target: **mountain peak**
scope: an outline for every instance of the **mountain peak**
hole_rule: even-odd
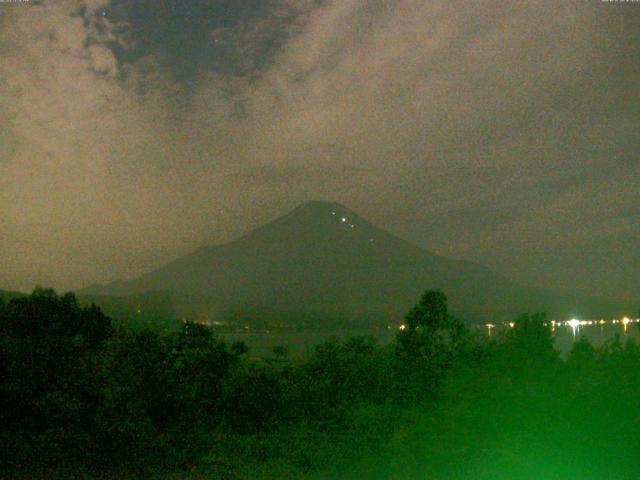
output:
[[[574,308],[575,300],[564,296],[522,288],[487,269],[471,263],[444,258],[417,247],[377,227],[339,203],[323,201],[311,201],[302,204],[283,216],[266,224],[227,244],[202,248],[132,281],[109,284],[95,293],[126,295],[166,291],[208,296],[216,307],[206,306],[211,315],[233,318],[236,312],[256,312],[258,321],[290,319],[294,323],[304,318],[329,319],[390,322],[399,319],[415,302],[425,289],[442,289],[448,294],[454,314],[487,320],[506,319],[522,311],[537,309],[547,310],[552,315],[565,315]],[[599,311],[605,311],[592,301]]]
[[[295,228],[304,227],[304,229],[315,228],[329,228],[333,229],[336,227],[352,229],[357,225],[365,226],[370,224],[342,204],[336,202],[322,201],[315,200],[306,202],[299,205],[287,214],[256,230],[259,231],[266,227],[268,229],[287,225]]]

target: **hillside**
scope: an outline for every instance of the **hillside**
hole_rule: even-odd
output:
[[[447,292],[453,313],[471,320],[507,319],[526,310],[546,310],[551,316],[592,315],[604,316],[622,314],[627,306],[615,301],[599,300],[581,296],[522,287],[483,266],[470,262],[445,258],[418,247],[375,226],[340,204],[325,202],[310,202],[230,243],[205,247],[138,278],[89,288],[81,294],[127,296],[153,292],[172,292],[210,298],[212,303],[205,314],[212,318],[231,318],[241,316],[278,318],[285,321],[307,318],[340,322],[398,320],[426,288],[437,288]]]

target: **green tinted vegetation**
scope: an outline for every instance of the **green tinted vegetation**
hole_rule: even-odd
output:
[[[269,358],[254,358],[243,344],[226,345],[203,326],[187,322],[178,332],[115,326],[97,307],[81,307],[72,294],[57,296],[53,291],[38,289],[31,296],[0,303],[0,469],[12,478],[59,478],[362,479],[635,479],[640,466],[640,347],[616,339],[597,350],[584,341],[576,342],[567,359],[561,359],[541,314],[522,316],[505,336],[491,340],[471,336],[462,323],[448,315],[445,295],[429,290],[406,317],[406,327],[394,344],[382,347],[369,337],[326,341],[305,359],[290,358],[285,348],[276,348]]]

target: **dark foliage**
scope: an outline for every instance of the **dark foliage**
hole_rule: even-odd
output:
[[[135,478],[201,468],[212,478],[304,478],[317,472],[320,478],[425,478],[524,478],[537,468],[553,479],[541,457],[553,458],[557,449],[565,449],[578,458],[592,448],[618,446],[628,457],[613,456],[607,463],[590,462],[606,478],[632,478],[606,474],[614,468],[627,473],[638,466],[634,454],[640,443],[635,412],[639,409],[640,347],[616,339],[598,350],[585,341],[577,341],[565,362],[555,348],[543,314],[522,315],[505,335],[489,341],[477,338],[448,313],[446,295],[428,290],[406,317],[406,326],[393,345],[378,347],[374,338],[328,339],[304,359],[292,358],[285,347],[275,347],[270,358],[252,358],[244,343],[224,344],[206,326],[186,322],[179,331],[158,331],[146,328],[114,327],[96,306],[82,307],[71,293],[59,296],[50,290],[36,289],[31,296],[0,302],[0,474],[46,478],[53,472],[70,472],[67,477],[94,476],[105,478],[125,474]],[[605,411],[603,420],[578,414],[591,411]],[[586,438],[592,443],[582,451],[576,444]],[[564,466],[558,470],[569,479],[573,471]]]

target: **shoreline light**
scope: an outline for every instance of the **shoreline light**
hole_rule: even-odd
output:
[[[495,326],[495,325],[491,323],[488,323],[484,325],[487,327],[488,331],[488,335],[490,338],[492,334],[492,330]]]
[[[581,324],[582,323],[578,320],[574,318],[574,319],[569,320],[567,323],[568,326],[572,328],[572,332],[574,337],[575,337],[577,331],[578,331]]]
[[[628,325],[631,321],[628,317],[624,317],[622,320],[624,331],[625,336],[627,333],[627,329]]]

